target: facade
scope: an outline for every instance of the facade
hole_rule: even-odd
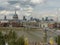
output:
[[[48,27],[48,22],[44,21],[40,21],[42,22],[39,22],[39,27],[42,28]]]
[[[1,20],[3,21],[0,21],[0,27],[8,27],[9,25],[9,21],[5,20]]]

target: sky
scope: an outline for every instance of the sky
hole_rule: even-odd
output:
[[[3,19],[5,14],[7,17],[7,19],[12,19],[13,14],[14,16],[15,11],[15,9],[18,15],[19,19],[22,19],[23,16],[26,16],[27,18],[32,17],[39,18],[39,19],[43,17],[47,17],[52,18],[56,20],[58,16],[58,20],[60,16],[60,0],[0,0],[0,19]]]

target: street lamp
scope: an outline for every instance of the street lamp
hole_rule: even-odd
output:
[[[60,8],[59,10],[58,8],[56,13],[57,17],[57,29],[55,30],[58,30],[59,25],[58,24],[58,20],[59,22],[58,17]],[[57,36],[57,45],[58,43],[58,34]]]
[[[44,31],[45,35],[44,39],[45,43],[49,42],[47,41],[48,37],[47,32],[48,31],[46,27],[45,26]]]

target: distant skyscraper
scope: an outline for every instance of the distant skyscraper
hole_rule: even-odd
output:
[[[23,20],[27,20],[25,16],[23,16]]]
[[[15,9],[15,13],[13,17],[13,20],[18,20],[18,14],[17,16],[16,11]]]
[[[42,21],[44,21],[44,18],[42,18]]]
[[[5,14],[4,19],[5,21],[7,19]]]
[[[50,21],[55,21],[52,19],[50,19]]]
[[[34,20],[32,16],[30,19],[30,20]]]
[[[49,21],[48,17],[46,17],[45,21]]]

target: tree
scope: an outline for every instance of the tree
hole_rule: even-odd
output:
[[[60,35],[56,36],[58,37],[55,37],[55,41],[56,41],[58,45],[60,45]]]
[[[22,35],[16,42],[17,45],[24,45],[24,37]]]
[[[11,40],[12,39],[16,39],[17,37],[16,32],[11,30],[8,35],[8,39]]]
[[[3,34],[0,32],[0,45],[5,45],[5,42]]]
[[[26,36],[24,39],[24,45],[28,45],[28,38]]]
[[[14,41],[17,39],[17,35],[16,35],[15,31],[11,31],[13,30],[9,31],[9,33],[7,35],[6,33],[4,37],[6,42],[10,45],[15,45],[16,42]]]
[[[28,45],[28,43],[27,38],[26,38],[23,36],[22,36],[18,38],[17,37],[16,33],[14,32],[16,31],[11,31],[13,30],[9,31],[9,33],[4,35],[3,35],[1,31],[0,33],[0,45],[6,45],[4,44],[13,45]]]

